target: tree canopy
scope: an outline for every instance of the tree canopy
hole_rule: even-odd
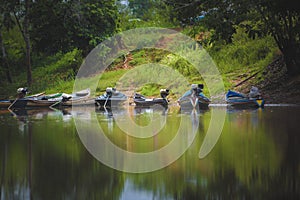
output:
[[[42,55],[46,56],[53,55],[59,52],[67,52],[76,48],[81,49],[84,55],[85,55],[94,47],[99,43],[116,32],[118,27],[119,19],[118,10],[114,0],[105,1],[91,0],[2,0],[0,2],[0,43],[2,51],[1,58],[1,66],[6,73],[7,80],[12,83],[11,74],[11,65],[25,65],[27,73],[27,82],[30,86],[32,82],[31,67],[32,55],[38,56]],[[24,61],[16,64],[15,61],[10,59],[11,55],[7,53],[12,46],[13,42],[3,36],[5,32],[8,36],[10,31],[14,29],[14,36],[21,35],[24,43],[18,43],[18,48],[23,50],[24,54]],[[18,27],[19,33],[15,31],[14,27]]]
[[[281,0],[230,0],[224,0],[220,1],[210,0],[195,1],[189,0],[181,0],[177,1],[171,0],[164,1],[173,9],[173,17],[177,17],[184,24],[189,24],[197,22],[205,24],[208,29],[214,29],[214,39],[222,39],[229,43],[231,42],[232,36],[235,32],[237,26],[241,26],[245,27],[250,37],[258,37],[269,34],[273,36],[279,48],[284,56],[288,71],[290,75],[300,74],[300,25],[299,21],[300,13],[300,7],[298,3],[292,0],[285,1]]]

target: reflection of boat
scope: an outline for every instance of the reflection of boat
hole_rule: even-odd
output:
[[[121,103],[125,102],[127,100],[127,96],[124,94],[118,91],[114,88],[107,88],[105,93],[95,99],[95,102],[97,106],[102,107],[112,107],[117,106]]]
[[[198,107],[200,109],[207,109],[210,102],[209,98],[208,98],[204,95],[202,91],[203,87],[203,84],[192,84],[191,87],[191,89],[184,94],[179,100],[178,98],[178,102],[181,108],[189,108],[193,107],[194,108]]]
[[[140,114],[148,113],[161,112],[162,115],[166,115],[168,111],[168,109],[169,108],[165,107],[162,109],[161,107],[157,106],[152,106],[151,108],[149,107],[135,107],[134,109],[134,113],[135,115]]]
[[[136,107],[150,107],[156,105],[160,105],[164,107],[168,107],[168,101],[166,97],[169,95],[169,90],[167,89],[161,89],[160,92],[161,98],[148,98],[140,94],[136,93],[134,95],[133,99]]]
[[[235,107],[264,107],[264,103],[265,103],[264,99],[263,99],[258,91],[259,90],[255,91],[252,90],[256,90],[253,86],[248,96],[244,94],[230,90],[226,93],[225,99],[227,103],[228,104]]]

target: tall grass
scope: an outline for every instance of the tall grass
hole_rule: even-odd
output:
[[[261,38],[252,39],[247,36],[244,30],[240,28],[233,36],[233,42],[230,44],[215,43],[211,46],[207,46],[206,50],[212,58],[221,73],[224,83],[226,89],[232,86],[231,80],[237,78],[242,74],[251,74],[265,67],[275,58],[279,51],[272,37],[268,36]],[[64,54],[59,53],[42,61],[36,58],[36,64],[33,68],[33,83],[30,89],[32,93],[44,91],[48,93],[63,92],[72,92],[76,74],[82,62],[81,52],[77,49]],[[182,57],[160,49],[143,49],[131,52],[133,60],[129,62],[130,67],[134,67],[151,63],[157,63],[165,66],[169,66],[187,78],[190,83],[203,83],[203,78],[192,64]],[[85,85],[89,85],[90,81],[97,84],[96,95],[105,91],[106,87],[114,87],[122,76],[130,70],[128,69],[121,69],[110,66],[108,71],[89,80],[85,80]],[[3,94],[13,95],[18,87],[22,87],[26,86],[26,73],[21,73],[17,78],[18,81],[13,84],[3,84],[0,88]],[[140,88],[135,89],[146,95],[151,96],[155,96],[159,95],[159,89],[160,85],[150,83]],[[118,66],[122,65],[123,59],[118,59],[112,64]],[[204,93],[208,93],[205,87]],[[200,55],[191,55],[194,56],[202,56]],[[208,78],[213,79],[213,77]]]
[[[274,40],[271,36],[268,36],[261,38],[252,39],[248,37],[244,30],[241,27],[233,36],[233,43],[225,45],[221,44],[213,46],[212,48],[208,49],[208,51],[217,65],[219,69],[223,74],[235,72],[242,72],[256,70],[260,69],[267,66],[275,57],[278,53],[278,49],[276,44]]]

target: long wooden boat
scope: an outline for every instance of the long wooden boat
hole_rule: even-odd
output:
[[[204,95],[202,91],[203,87],[203,85],[201,84],[192,84],[191,89],[186,92],[182,97],[177,100],[179,101],[177,101],[181,108],[188,108],[188,109],[192,108],[207,109],[210,103],[211,102],[209,98]]]
[[[168,102],[167,97],[169,94],[169,90],[167,89],[161,89],[160,92],[161,98],[148,98],[138,93],[135,93],[133,99],[134,102],[136,107],[150,107],[156,105],[160,105],[166,108],[167,106],[168,108]]]
[[[27,107],[50,107],[56,103],[60,101],[58,100],[61,99],[63,94],[64,93],[56,93],[48,95],[43,95],[39,97],[35,98],[29,98],[24,100],[27,101],[26,106]]]
[[[116,90],[116,88],[106,88],[106,92],[95,99],[95,105],[101,108],[106,107],[104,108],[116,107],[128,100],[128,97],[124,94]]]
[[[94,102],[94,98],[90,97],[90,95],[91,93],[89,88],[70,94],[64,94],[62,95],[62,99],[60,103],[58,104],[61,106],[73,106],[90,105],[94,105],[95,101]]]
[[[229,104],[230,106],[239,107],[264,107],[265,101],[261,96],[258,96],[254,98],[249,97],[246,95],[235,91],[229,90],[228,91],[225,96],[225,99],[228,105]]]
[[[41,98],[30,99],[26,100],[28,101],[26,107],[48,107],[63,106],[82,105],[90,104],[94,103],[90,97],[90,89],[86,89],[73,93],[74,94],[59,93],[53,94],[47,97]]]
[[[43,107],[62,106],[83,105],[93,105],[94,103],[94,99],[90,97],[90,88],[76,92],[72,94],[61,93],[57,93],[48,95],[43,95],[45,94],[30,96],[26,97],[15,100],[1,100],[0,103],[0,107],[5,108],[7,108],[12,104],[11,108],[22,108],[39,107]]]

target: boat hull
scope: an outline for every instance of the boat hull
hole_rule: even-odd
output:
[[[202,98],[200,95],[198,98],[199,99],[187,98],[189,97],[179,100],[178,102],[181,108],[189,109],[193,108],[204,109],[208,109],[210,102],[211,101],[206,98]]]
[[[181,108],[190,109],[194,108],[203,109],[208,109],[209,105],[209,103],[203,102],[204,103],[200,102],[196,104],[198,105],[193,106],[191,102],[183,102],[179,103],[179,104]]]
[[[165,107],[168,107],[168,102],[167,100],[162,98],[152,99],[141,99],[138,98],[134,99],[135,106],[138,107],[149,107],[153,106],[158,105]]]
[[[105,104],[105,107],[117,107],[123,104],[127,99],[107,99],[109,100],[105,99],[101,98],[102,99],[97,98],[96,100],[95,98],[95,102],[96,106],[103,107],[104,107]]]
[[[251,107],[264,107],[264,105],[265,101],[262,99],[250,99],[236,100],[232,100],[228,99],[230,100],[226,100],[227,104],[234,107],[248,107],[246,108]]]
[[[25,108],[27,104],[27,100],[25,99],[19,99],[17,100],[1,100],[0,103],[0,108],[7,108],[11,106],[11,108]]]

